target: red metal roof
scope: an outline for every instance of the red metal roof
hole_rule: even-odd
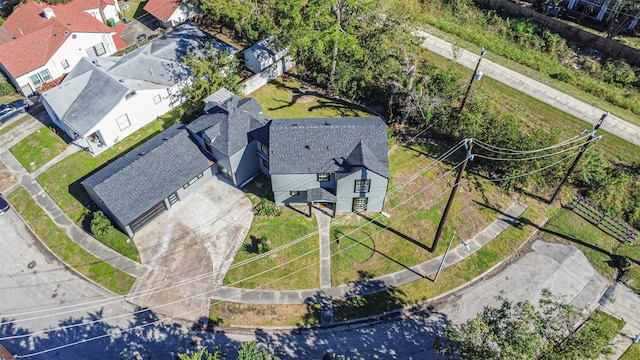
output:
[[[173,13],[174,13],[181,3],[181,0],[149,0],[145,6],[144,5],[144,10],[151,14],[158,19],[164,22],[167,22]]]
[[[0,28],[2,32],[11,34],[14,38],[0,44],[0,61],[13,77],[18,77],[45,64],[58,49],[74,32],[91,33],[107,33],[112,34],[113,30],[108,26],[87,13],[67,4],[53,5],[35,2],[27,2],[16,9]],[[44,8],[51,8],[56,15],[48,20],[42,15]],[[79,0],[83,2],[89,0]]]

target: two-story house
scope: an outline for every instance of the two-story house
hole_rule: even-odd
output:
[[[60,85],[42,94],[42,102],[54,123],[62,129],[75,143],[95,156],[182,103],[185,99],[181,89],[189,83],[189,70],[182,62],[183,57],[190,51],[195,51],[208,42],[214,42],[216,51],[226,51],[233,54],[237,50],[231,46],[218,40],[191,23],[185,23],[174,30],[154,40],[131,53],[118,57],[88,57],[81,60]]]
[[[388,166],[386,125],[380,117],[309,119],[269,119],[255,100],[250,98],[242,99],[223,89],[205,99],[204,114],[189,124],[172,127],[85,179],[82,184],[96,204],[129,236],[160,213],[170,208],[206,182],[214,174],[221,174],[240,188],[261,172],[270,177],[275,200],[278,205],[324,205],[336,212],[366,211],[375,212],[382,211],[390,174]]]
[[[0,68],[19,92],[26,96],[30,95],[46,84],[70,72],[77,63],[85,56],[107,56],[127,45],[118,37],[117,29],[105,24],[110,19],[114,19],[112,23],[117,21],[119,9],[117,0],[101,0],[97,1],[75,0],[65,4],[50,5],[43,2],[29,1],[18,6],[0,27]]]

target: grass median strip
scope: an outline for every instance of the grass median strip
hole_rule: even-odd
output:
[[[31,197],[25,189],[21,187],[8,195],[8,199],[35,233],[47,246],[51,250],[70,266],[102,286],[118,294],[126,295],[134,284],[135,278],[111,266],[88,252],[70,239],[65,233],[58,229],[52,220]]]
[[[29,135],[17,144],[10,148],[10,151],[28,172],[32,172],[41,167],[65,150],[68,145],[66,141],[61,137],[62,131],[53,126],[51,127],[44,127],[37,130]]]

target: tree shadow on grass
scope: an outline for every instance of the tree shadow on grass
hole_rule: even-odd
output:
[[[429,247],[415,239],[387,225],[381,223],[376,220],[369,217],[360,212],[356,214],[372,224],[377,226],[382,229],[386,230],[399,237],[425,250],[430,251]]]
[[[378,280],[373,279],[373,275],[366,272],[359,272],[359,280],[341,298],[336,298],[320,289],[314,296],[305,299],[307,310],[306,318],[293,333],[267,333],[259,331],[254,332],[260,342],[269,344],[274,353],[296,354],[287,358],[312,359],[332,359],[334,355],[354,358],[377,358],[382,354],[387,354],[389,358],[409,358],[419,353],[421,358],[436,358],[432,346],[435,337],[442,332],[448,321],[444,314],[435,312],[429,306],[418,306],[407,312],[399,311],[407,306],[406,295],[403,291],[388,286]],[[319,323],[322,318],[333,320],[319,325],[307,325]],[[378,292],[382,287],[386,290]]]
[[[250,235],[250,243],[247,243],[243,245],[243,249],[246,253],[253,254],[259,254],[259,249],[260,245],[262,242],[262,240],[253,235]]]
[[[621,261],[621,257],[606,250],[598,246],[561,232],[553,230],[547,227],[541,227],[524,217],[517,218],[509,217],[514,221],[514,225],[519,223],[519,229],[526,224],[535,228],[539,231],[568,241],[585,247],[598,252],[610,258],[606,263],[613,268],[618,268]],[[504,216],[508,216],[501,211],[487,204],[484,204],[474,201],[479,205],[501,214]],[[629,259],[635,263],[639,264],[638,260],[634,259]],[[608,236],[610,235],[598,228],[598,229]]]

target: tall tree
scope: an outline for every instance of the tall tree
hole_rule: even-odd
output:
[[[574,327],[580,316],[571,305],[560,299],[553,297],[548,290],[544,290],[538,308],[528,301],[514,303],[500,296],[501,304],[497,307],[487,307],[476,317],[461,325],[448,324],[443,334],[434,341],[434,347],[442,358],[458,359],[592,359],[599,355],[602,349],[594,349],[593,344],[598,333],[598,328],[575,332]]]
[[[226,51],[220,51],[214,48],[213,43],[209,42],[201,49],[194,51],[189,51],[187,55],[183,58],[183,62],[189,69],[192,83],[183,89],[183,94],[193,101],[199,101],[211,94],[220,88],[224,87],[233,92],[237,92],[239,84],[238,67],[238,62],[237,58]]]

